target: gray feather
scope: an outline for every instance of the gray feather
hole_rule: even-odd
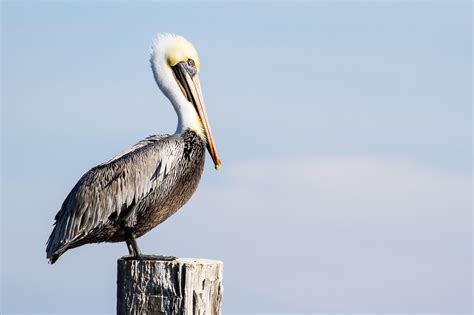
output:
[[[47,244],[47,256],[52,263],[66,250],[88,243],[101,242],[114,242],[125,241],[128,232],[135,237],[139,237],[163,221],[174,213],[191,197],[197,186],[203,170],[205,146],[203,140],[192,131],[189,130],[180,135],[164,135],[148,137],[110,160],[91,169],[80,179],[66,198],[55,219],[55,225]]]

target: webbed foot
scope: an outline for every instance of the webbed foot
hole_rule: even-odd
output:
[[[145,255],[139,254],[141,255],[129,255],[121,257],[121,259],[126,260],[135,260],[154,261],[172,261],[177,259],[177,257],[173,256],[153,255]]]

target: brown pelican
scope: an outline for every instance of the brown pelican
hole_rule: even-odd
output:
[[[150,61],[155,80],[161,90],[171,102],[178,116],[178,125],[175,134],[150,136],[106,162],[93,168],[83,175],[66,198],[55,218],[55,226],[47,242],[47,257],[50,263],[54,263],[65,251],[89,243],[125,241],[131,256],[140,257],[141,253],[136,243],[136,239],[167,219],[186,203],[194,192],[202,175],[205,158],[205,148],[209,151],[217,170],[221,164],[215,146],[204,105],[198,75],[200,68],[199,58],[193,45],[183,37],[169,34],[159,34],[153,42]]]

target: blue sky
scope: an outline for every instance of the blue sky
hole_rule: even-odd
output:
[[[409,2],[225,3],[204,2],[200,3],[2,2],[2,288],[2,312],[46,312],[114,313],[116,258],[127,253],[125,244],[90,245],[67,252],[54,266],[47,265],[43,248],[52,227],[53,218],[67,193],[83,173],[150,134],[172,133],[177,125],[174,111],[154,83],[148,60],[150,43],[156,32],[171,32],[184,35],[196,45],[202,63],[201,80],[206,105],[223,166],[217,173],[209,162],[200,186],[192,200],[173,217],[138,241],[145,252],[220,259],[225,262],[225,312],[353,312],[470,313],[472,309],[472,178],[472,6],[470,2]]]

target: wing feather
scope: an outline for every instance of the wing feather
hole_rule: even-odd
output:
[[[55,218],[55,226],[47,244],[47,255],[52,263],[66,250],[77,244],[92,233],[96,233],[109,224],[113,224],[114,220],[120,217],[124,211],[132,211],[137,202],[152,190],[160,185],[169,170],[175,167],[184,149],[184,143],[178,136],[152,136],[145,139],[108,161],[88,171],[78,182],[67,197]]]

